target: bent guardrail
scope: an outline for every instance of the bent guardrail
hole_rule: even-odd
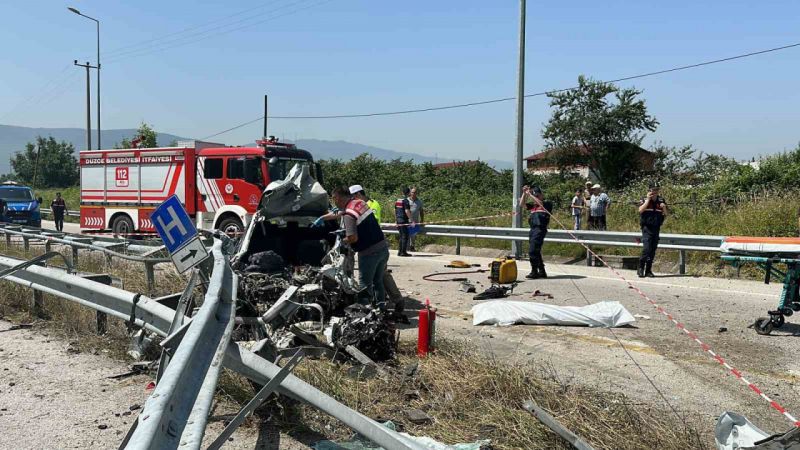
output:
[[[221,250],[221,243],[217,240],[212,248],[214,264],[203,305],[190,322],[167,337],[162,345],[173,349],[174,353],[154,391],[147,400],[138,419],[138,425],[128,444],[128,449],[177,448],[179,444],[185,448],[200,448],[207,420],[223,359],[233,328],[236,277]]]

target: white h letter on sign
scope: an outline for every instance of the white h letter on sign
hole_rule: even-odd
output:
[[[160,224],[163,231],[166,236],[170,241],[171,245],[175,243],[175,240],[170,233],[170,230],[177,226],[182,236],[188,233],[180,219],[177,215],[175,211],[172,207],[168,207],[167,210],[172,219],[169,224],[165,224],[161,217],[159,215],[156,219]]]

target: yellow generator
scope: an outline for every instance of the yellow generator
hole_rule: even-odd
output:
[[[510,257],[500,258],[496,259],[489,264],[490,272],[489,277],[492,283],[501,284],[509,284],[517,281],[517,271],[516,260]]]

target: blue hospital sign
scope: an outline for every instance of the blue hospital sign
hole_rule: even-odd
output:
[[[170,253],[174,253],[192,239],[196,237],[198,233],[191,219],[177,197],[174,195],[161,204],[151,215],[152,222],[156,230]]]

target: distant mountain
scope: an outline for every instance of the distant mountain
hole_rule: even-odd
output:
[[[313,139],[299,139],[296,143],[298,147],[308,150],[313,154],[315,159],[332,159],[349,160],[363,153],[368,153],[377,159],[388,160],[396,159],[411,160],[417,163],[430,162],[452,162],[452,158],[439,158],[408,152],[402,152],[345,141],[332,141]],[[0,125],[0,174],[10,172],[9,158],[15,153],[24,150],[26,143],[34,141],[37,136],[47,137],[51,136],[58,141],[66,141],[72,143],[77,151],[85,149],[86,139],[85,129],[73,128],[34,128],[4,125]],[[125,139],[135,137],[136,129],[113,129],[102,131],[102,142],[104,148],[109,148]],[[174,140],[189,140],[189,139],[166,133],[158,133],[157,138],[158,144],[166,146]],[[512,168],[512,163],[508,161],[494,160],[484,161],[499,170]],[[96,145],[96,130],[92,136],[93,146]],[[253,145],[251,141],[245,145]]]
[[[312,139],[298,139],[295,143],[299,147],[309,151],[313,154],[315,159],[334,159],[349,160],[364,153],[368,153],[377,159],[388,160],[396,159],[411,160],[417,163],[430,162],[434,163],[453,162],[453,158],[440,158],[423,155],[415,153],[403,152],[344,141],[332,141]],[[513,165],[511,161],[493,160],[485,160],[486,163],[499,170],[507,169],[511,169]]]

